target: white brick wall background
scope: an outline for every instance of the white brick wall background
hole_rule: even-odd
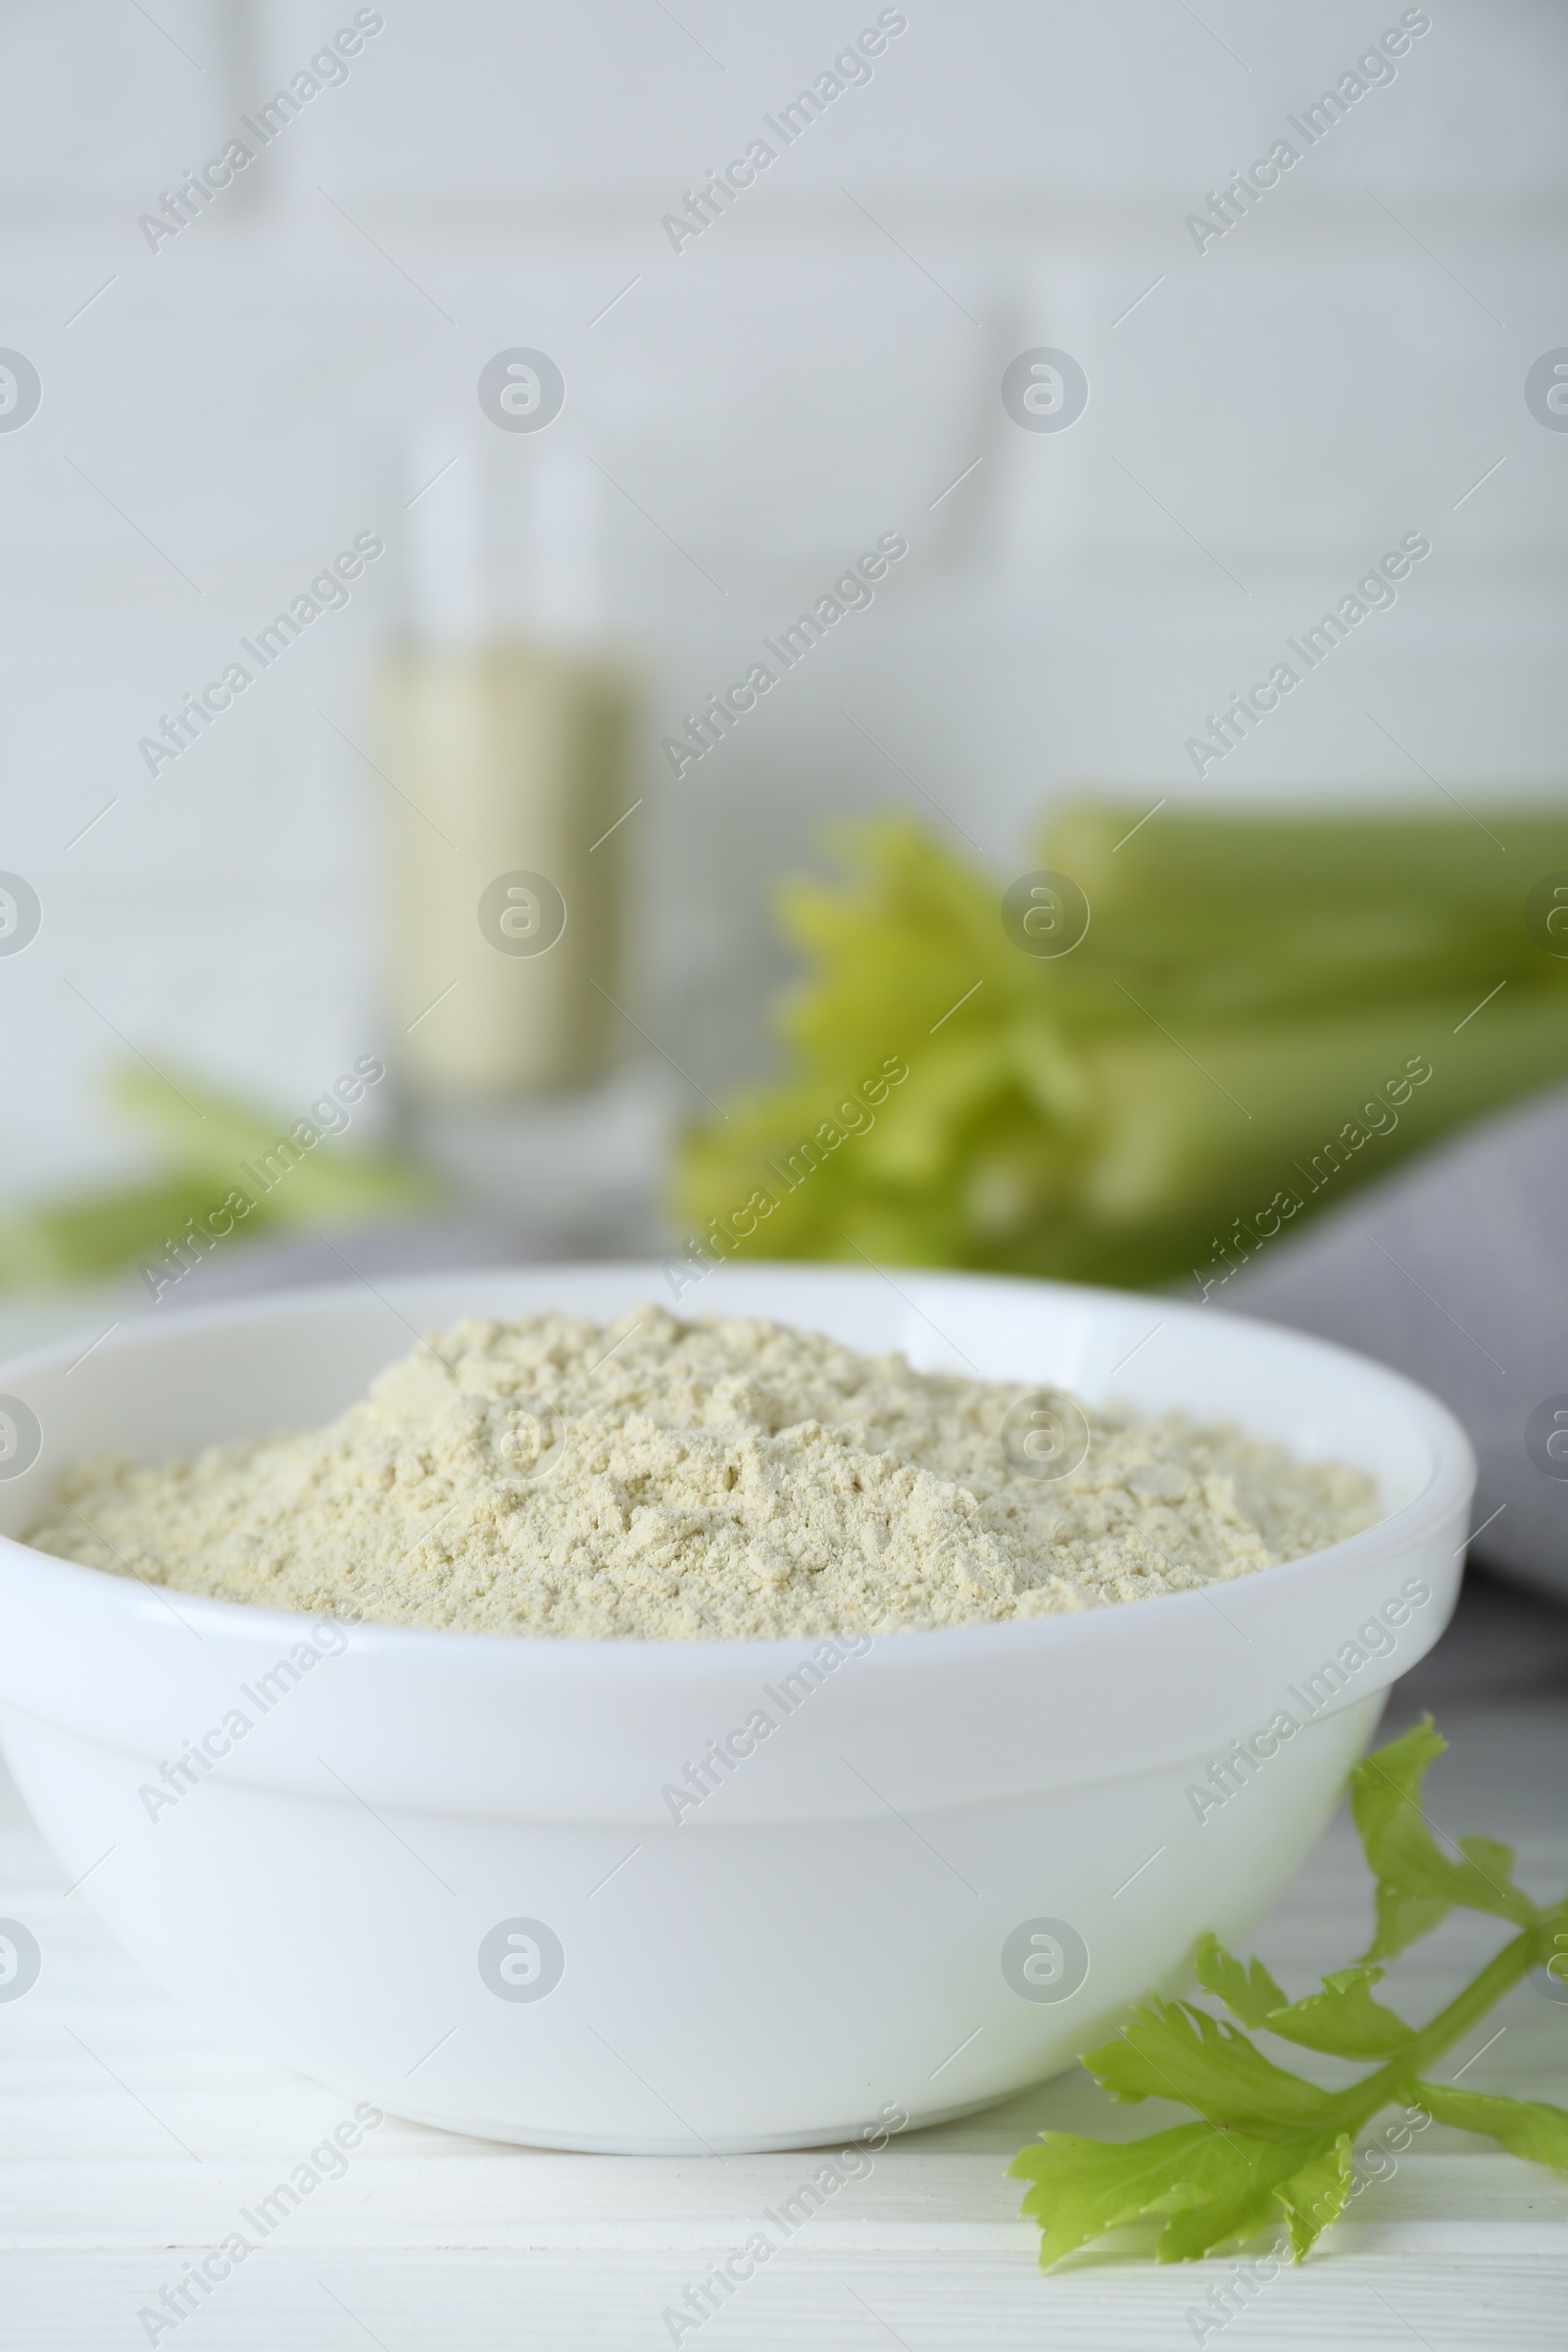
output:
[[[1433,0],[1430,30],[1241,223],[1199,255],[1183,220],[1402,16],[1388,0],[1129,0],[1089,10],[1029,0],[907,0],[908,30],[717,223],[676,255],[660,219],[877,17],[869,1],[580,0],[572,7],[385,0],[383,31],[207,213],[154,255],[136,220],[355,13],[261,0],[17,0],[0,23],[0,344],[25,352],[44,380],[39,415],[1,442],[0,864],[27,874],[46,906],[39,940],[0,965],[8,1192],[133,1163],[94,1090],[116,1030],[146,1053],[292,1103],[383,1036],[377,871],[382,784],[351,746],[375,752],[373,665],[405,604],[411,446],[434,432],[505,501],[545,443],[489,430],[473,396],[482,362],[507,344],[549,350],[569,385],[554,437],[603,467],[612,613],[647,674],[634,860],[651,1026],[709,1088],[764,1055],[761,1009],[782,966],[764,916],[777,874],[812,857],[824,814],[902,805],[1014,869],[1042,808],[1083,783],[1272,807],[1306,794],[1432,795],[1425,771],[1472,804],[1561,784],[1563,520],[1568,439],[1536,423],[1522,398],[1530,362],[1568,338],[1563,254],[1568,21],[1557,5]],[[675,782],[658,739],[882,529],[906,533],[910,557],[728,743]],[[1200,787],[1183,741],[1406,530],[1434,543],[1402,592]],[[362,528],[381,531],[389,556],[177,763],[149,778],[136,740]],[[1063,435],[1019,431],[998,399],[1005,361],[1040,343],[1071,350],[1090,375],[1088,412]]]

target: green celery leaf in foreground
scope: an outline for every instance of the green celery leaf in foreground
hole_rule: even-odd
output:
[[[1479,2093],[1416,2080],[1400,2094],[1426,2110],[1439,2123],[1492,2137],[1513,2155],[1568,2172],[1568,2112],[1550,2104]]]
[[[1189,2259],[1284,2218],[1299,2253],[1339,2212],[1348,2187],[1348,2139],[1342,2133],[1329,2147],[1304,2156],[1300,2147],[1200,2124],[1177,2127],[1119,2146],[1053,2132],[1015,2158],[1009,2172],[1033,2181],[1020,2210],[1042,2228],[1042,2265],[1049,2265],[1114,2228],[1157,2216],[1171,2216],[1155,2245],[1159,2260]]]
[[[1391,1958],[1439,1924],[1453,1907],[1476,1908],[1528,1926],[1538,1917],[1533,1902],[1511,1884],[1512,1850],[1489,1838],[1459,1838],[1457,1860],[1445,1853],[1430,1831],[1417,1797],[1423,1774],[1447,1745],[1427,1718],[1354,1767],[1350,1780],[1350,1810],[1368,1861],[1377,1879],[1377,1933],[1366,1959]]]
[[[1179,2099],[1194,2107],[1210,2122],[1268,2137],[1334,2133],[1332,2097],[1269,2062],[1242,2031],[1192,2005],[1155,2000],[1137,2008],[1117,2038],[1083,2054],[1083,2063],[1103,2089],[1119,2101],[1137,2101],[1149,2096]]]
[[[1207,2145],[1223,2138],[1207,2124],[1196,2123],[1149,2135],[1122,2146],[1050,2132],[1014,2159],[1008,2172],[1035,2183],[1024,2196],[1021,2212],[1040,2223],[1043,2263],[1052,2263],[1107,2230],[1204,2194],[1199,2179],[1208,2161]]]
[[[1349,2184],[1349,2143],[1343,2132],[1327,2148],[1283,2140],[1257,2141],[1231,2135],[1238,2152],[1246,2157],[1250,2179],[1176,2213],[1158,2239],[1155,2252],[1162,2261],[1195,2259],[1215,2248],[1250,2236],[1284,2218],[1297,2260],[1342,2209]]]
[[[1271,2014],[1287,2005],[1287,1996],[1257,1957],[1245,1965],[1223,1948],[1210,1933],[1200,1937],[1195,1958],[1195,1973],[1201,1987],[1221,1998],[1243,2025],[1256,2028],[1265,2024]]]
[[[1388,2057],[1407,2046],[1415,2036],[1413,2031],[1398,2015],[1373,1999],[1371,1989],[1386,1974],[1381,1967],[1357,1965],[1323,1978],[1321,1991],[1278,2008],[1256,2022],[1278,2036],[1316,2050],[1351,2058]]]
[[[1293,2258],[1299,2261],[1320,2233],[1342,2212],[1350,2191],[1351,2180],[1349,2135],[1342,2132],[1332,2148],[1311,2158],[1275,2191],[1285,2215]]]
[[[1451,2087],[1426,2080],[1426,2071],[1533,1968],[1546,1964],[1568,1939],[1568,1896],[1543,1912],[1513,1884],[1511,1849],[1484,1836],[1461,1837],[1445,1852],[1420,1806],[1424,1774],[1446,1745],[1426,1719],[1353,1768],[1350,1809],[1376,1882],[1377,1939],[1367,1958],[1322,1977],[1319,1989],[1292,2002],[1259,1959],[1244,1963],[1205,1934],[1194,1957],[1200,1985],[1230,2007],[1235,2025],[1188,2001],[1149,2000],[1136,2006],[1115,2037],[1083,2054],[1083,2063],[1113,2099],[1135,2102],[1153,2096],[1184,2103],[1201,2118],[1124,2144],[1048,2132],[1009,2168],[1031,2183],[1021,2210],[1041,2228],[1041,2265],[1050,2266],[1126,2223],[1166,2216],[1155,2249],[1160,2260],[1191,2260],[1284,2225],[1293,2260],[1299,2260],[1343,2210],[1352,2187],[1354,2138],[1391,2103],[1416,2107],[1441,2124],[1486,2135],[1512,2154],[1568,2172],[1568,2112],[1551,2105]],[[1412,2026],[1373,1996],[1385,1974],[1377,1959],[1400,1951],[1458,1906],[1497,1917],[1517,1931],[1461,1991],[1423,2026]],[[1380,2062],[1343,2090],[1323,2090],[1266,2058],[1244,2026],[1340,2058]]]

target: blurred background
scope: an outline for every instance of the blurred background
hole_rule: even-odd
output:
[[[8,263],[0,332],[4,820],[0,841],[0,1026],[6,1056],[0,1337],[174,1304],[273,1269],[320,1274],[432,1257],[653,1251],[689,1268],[746,1249],[1069,1272],[1208,1293],[1275,1236],[1479,1116],[1568,1075],[1562,523],[1568,444],[1562,108],[1568,24],[1553,6],[953,5],[748,7],[702,0],[322,9],[270,0],[16,0],[0,26]]]

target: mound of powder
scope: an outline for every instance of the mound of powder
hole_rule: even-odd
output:
[[[1343,1464],[1298,1462],[1278,1446],[1174,1416],[1137,1423],[1058,1408],[1056,1463],[1078,1452],[1060,1434],[1088,1432],[1087,1455],[1063,1477],[1042,1477],[1028,1435],[1036,1390],[911,1368],[901,1355],[862,1356],[826,1337],[760,1320],[709,1318],[689,1324],[648,1304],[609,1326],[548,1312],[506,1323],[471,1318],[431,1336],[375,1379],[368,1396],[324,1428],[210,1449],[191,1461],[147,1468],[103,1455],[76,1465],[62,1483],[71,1511],[48,1519],[27,1540],[63,1557],[191,1592],[346,1619],[562,1637],[736,1639],[899,1630],[1086,1609],[1230,1579],[1334,1543],[1380,1515],[1373,1482]]]

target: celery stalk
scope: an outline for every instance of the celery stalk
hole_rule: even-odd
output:
[[[435,1198],[440,1188],[429,1175],[396,1154],[351,1143],[317,1120],[321,1137],[313,1145],[300,1136],[293,1121],[272,1119],[232,1097],[181,1077],[179,1094],[153,1073],[134,1066],[117,1072],[111,1085],[115,1101],[156,1134],[172,1157],[217,1190],[215,1200],[221,1200],[230,1185],[264,1198],[277,1221],[291,1225],[326,1216],[372,1216],[420,1206]],[[270,1179],[275,1190],[262,1191]]]
[[[1568,869],[1568,819],[1553,811],[1505,811],[1490,821],[1507,848],[1494,848],[1466,818],[1254,818],[1162,812],[1130,837],[1141,810],[1095,808],[1058,818],[1039,856],[1085,888],[1093,910],[1089,934],[1068,956],[1026,955],[1004,931],[999,884],[898,819],[847,832],[848,884],[797,883],[784,897],[785,925],[806,956],[807,976],[780,1007],[788,1073],[684,1138],[675,1172],[674,1201],[692,1239],[709,1250],[949,1262],[1140,1283],[1189,1271],[1224,1232],[1293,1190],[1301,1215],[1464,1119],[1568,1071],[1568,968],[1526,928],[1525,898],[1544,873]],[[864,1084],[891,1054],[907,1061],[909,1077],[875,1105]],[[1431,1078],[1409,1083],[1410,1060],[1430,1062]]]
[[[164,1172],[143,1182],[89,1190],[56,1201],[25,1203],[0,1217],[0,1287],[92,1279],[135,1266],[138,1260],[164,1261],[171,1243],[178,1245],[191,1220],[205,1232],[234,1190],[252,1202],[242,1219],[230,1214],[228,1228],[236,1238],[284,1227],[403,1214],[439,1198],[439,1185],[423,1171],[390,1152],[365,1149],[327,1132],[308,1146],[293,1126],[181,1076],[181,1092],[139,1065],[118,1072],[112,1083],[115,1099],[156,1134],[168,1163]],[[291,1138],[291,1150],[278,1152],[279,1138]]]

